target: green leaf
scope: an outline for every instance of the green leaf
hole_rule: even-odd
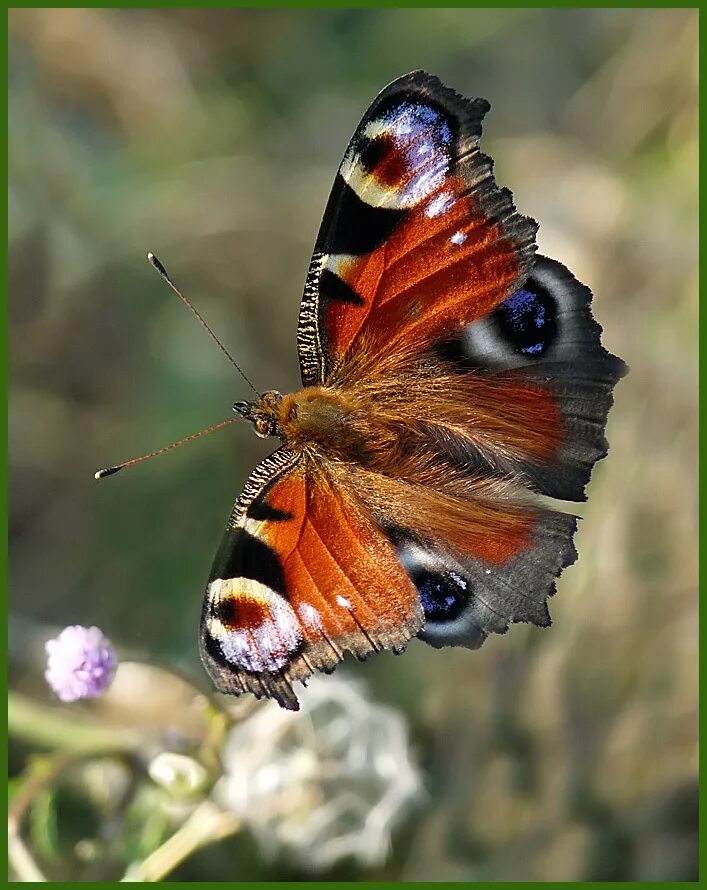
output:
[[[58,829],[55,796],[52,789],[47,789],[36,795],[29,813],[28,823],[30,839],[33,847],[39,856],[50,862],[55,862],[60,858],[59,849]]]

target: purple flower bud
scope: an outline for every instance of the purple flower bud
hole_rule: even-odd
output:
[[[82,698],[98,696],[109,686],[113,678],[117,662],[110,642],[96,626],[88,628],[78,625],[66,627],[56,639],[50,640],[45,644],[48,660],[45,677],[49,685],[60,699],[65,702],[72,702]]]

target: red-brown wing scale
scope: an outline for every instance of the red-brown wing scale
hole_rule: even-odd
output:
[[[338,377],[349,353],[363,347],[373,364],[382,350],[421,350],[448,334],[486,315],[514,290],[522,271],[517,246],[505,233],[502,224],[491,223],[460,180],[452,179],[431,195],[426,204],[411,211],[385,244],[362,258],[330,258],[329,264],[363,301],[362,307],[352,303],[332,303],[325,316],[326,340],[333,355],[340,357],[332,373]],[[429,208],[441,202],[446,210],[430,217]]]

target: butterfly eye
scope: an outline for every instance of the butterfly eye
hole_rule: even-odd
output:
[[[266,438],[273,434],[271,422],[263,419],[257,419],[254,425],[256,434],[262,438]]]

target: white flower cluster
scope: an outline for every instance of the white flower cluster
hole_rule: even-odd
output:
[[[273,703],[264,704],[256,713],[232,730],[223,749],[224,775],[216,789],[217,798],[250,827],[264,852],[271,855],[284,848],[312,871],[327,868],[339,860],[352,857],[365,864],[381,863],[389,852],[391,830],[421,790],[420,775],[410,756],[406,723],[402,715],[388,707],[371,703],[355,684],[337,677],[313,678],[301,695],[301,711],[293,713],[283,710]]]

